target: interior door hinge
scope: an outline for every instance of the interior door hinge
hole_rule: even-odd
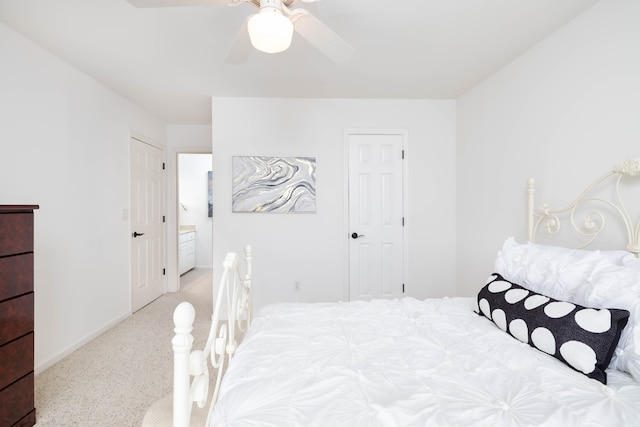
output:
[[[165,275],[166,275],[166,268],[163,268],[162,270],[162,274]]]
[[[162,222],[165,223],[166,221],[166,219],[164,215],[162,217]]]
[[[405,224],[405,219],[406,218],[402,217],[402,225],[404,228]]]
[[[165,164],[163,161],[162,165],[162,169],[165,170]]]
[[[405,293],[405,285],[403,282],[402,287],[402,293]]]
[[[405,159],[405,151],[403,148],[402,153],[402,159]]]

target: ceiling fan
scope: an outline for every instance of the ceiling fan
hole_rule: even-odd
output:
[[[225,63],[236,64],[245,62],[251,52],[251,46],[266,53],[276,53],[286,50],[290,45],[294,31],[304,38],[336,63],[341,63],[349,59],[354,54],[354,49],[339,36],[307,10],[300,8],[292,8],[299,0],[126,0],[134,6],[141,8],[194,6],[237,6],[243,3],[247,3],[258,8],[260,12],[248,16],[234,39],[225,59]],[[311,3],[317,0],[302,0],[304,2]]]

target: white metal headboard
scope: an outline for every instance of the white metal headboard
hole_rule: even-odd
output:
[[[602,232],[605,228],[607,218],[612,216],[612,214],[605,214],[604,207],[610,208],[617,220],[621,220],[626,230],[627,240],[625,249],[640,258],[640,218],[634,221],[628,211],[620,192],[620,185],[623,179],[635,179],[640,185],[640,157],[626,161],[615,167],[609,172],[595,181],[568,206],[562,209],[553,210],[545,203],[541,205],[537,211],[535,207],[535,181],[532,177],[528,181],[528,239],[534,243],[540,225],[543,224],[547,234],[556,234],[560,229],[562,222],[568,222],[572,230],[579,236],[583,237],[585,241],[580,247],[585,247],[594,241]],[[594,196],[595,190],[602,187],[608,183],[614,186],[614,196],[609,199]],[[578,208],[584,208],[588,211],[580,221],[576,219]]]

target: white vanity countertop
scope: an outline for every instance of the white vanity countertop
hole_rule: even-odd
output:
[[[195,232],[195,225],[180,225],[179,228],[179,234],[181,234],[191,232]]]

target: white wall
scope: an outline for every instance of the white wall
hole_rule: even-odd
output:
[[[167,161],[167,181],[172,184],[167,187],[167,204],[168,208],[167,215],[167,251],[168,255],[167,274],[168,291],[175,291],[179,289],[179,276],[177,266],[178,253],[177,249],[178,217],[177,187],[178,183],[177,172],[177,159],[179,153],[211,153],[212,146],[211,125],[168,125],[167,130],[167,146],[168,150]]]
[[[408,173],[409,211],[406,215],[409,240],[407,290],[409,295],[420,298],[455,294],[455,101],[311,99],[214,98],[212,102],[214,185],[214,266],[220,265],[227,250],[241,251],[247,242],[254,247],[256,282],[254,287],[256,306],[277,301],[336,301],[344,299],[346,262],[345,243],[347,232],[344,226],[345,172],[343,129],[351,128],[408,129],[407,163]],[[296,156],[315,156],[317,160],[317,214],[231,214],[231,157],[235,155]],[[294,281],[302,281],[302,291],[294,292]]]
[[[178,209],[179,225],[192,225],[196,227],[196,249],[195,264],[196,268],[212,268],[212,218],[208,216],[208,172],[212,170],[212,155],[199,153],[181,153],[178,157],[179,201],[184,207]]]
[[[35,214],[35,362],[37,373],[130,314],[129,222],[122,219],[122,209],[129,209],[129,136],[131,130],[164,144],[165,129],[163,124],[110,90],[43,50],[4,25],[0,24],[0,147],[0,204],[39,204],[40,208]]]
[[[130,314],[129,227],[121,212],[129,207],[129,131],[134,131],[168,147],[168,180],[175,182],[176,152],[214,152],[213,169],[220,178],[214,181],[214,266],[219,265],[227,249],[240,250],[247,241],[254,245],[257,279],[255,287],[257,306],[274,301],[336,301],[344,298],[346,260],[344,222],[344,154],[342,136],[344,128],[408,129],[409,211],[406,215],[409,241],[407,290],[413,296],[473,295],[492,270],[495,253],[507,236],[525,237],[525,183],[528,176],[536,176],[540,196],[552,203],[563,203],[556,194],[572,196],[595,177],[627,157],[637,157],[640,128],[640,2],[633,0],[602,0],[515,61],[454,101],[213,98],[213,131],[211,126],[168,126],[163,123],[0,23],[0,204],[41,204],[36,214],[36,369],[42,369]],[[309,155],[318,157],[318,213],[311,215],[231,214],[231,159],[233,155]],[[177,199],[169,184],[168,217],[169,289],[176,289]],[[304,283],[302,292],[292,291],[296,279]]]
[[[526,240],[526,180],[531,176],[537,179],[538,199],[557,207],[567,204],[592,181],[626,159],[640,156],[640,3],[636,0],[608,0],[599,2],[526,53],[458,99],[457,108],[457,231],[458,289],[461,295],[474,295],[492,271],[495,255],[506,237],[513,236],[520,241]]]

